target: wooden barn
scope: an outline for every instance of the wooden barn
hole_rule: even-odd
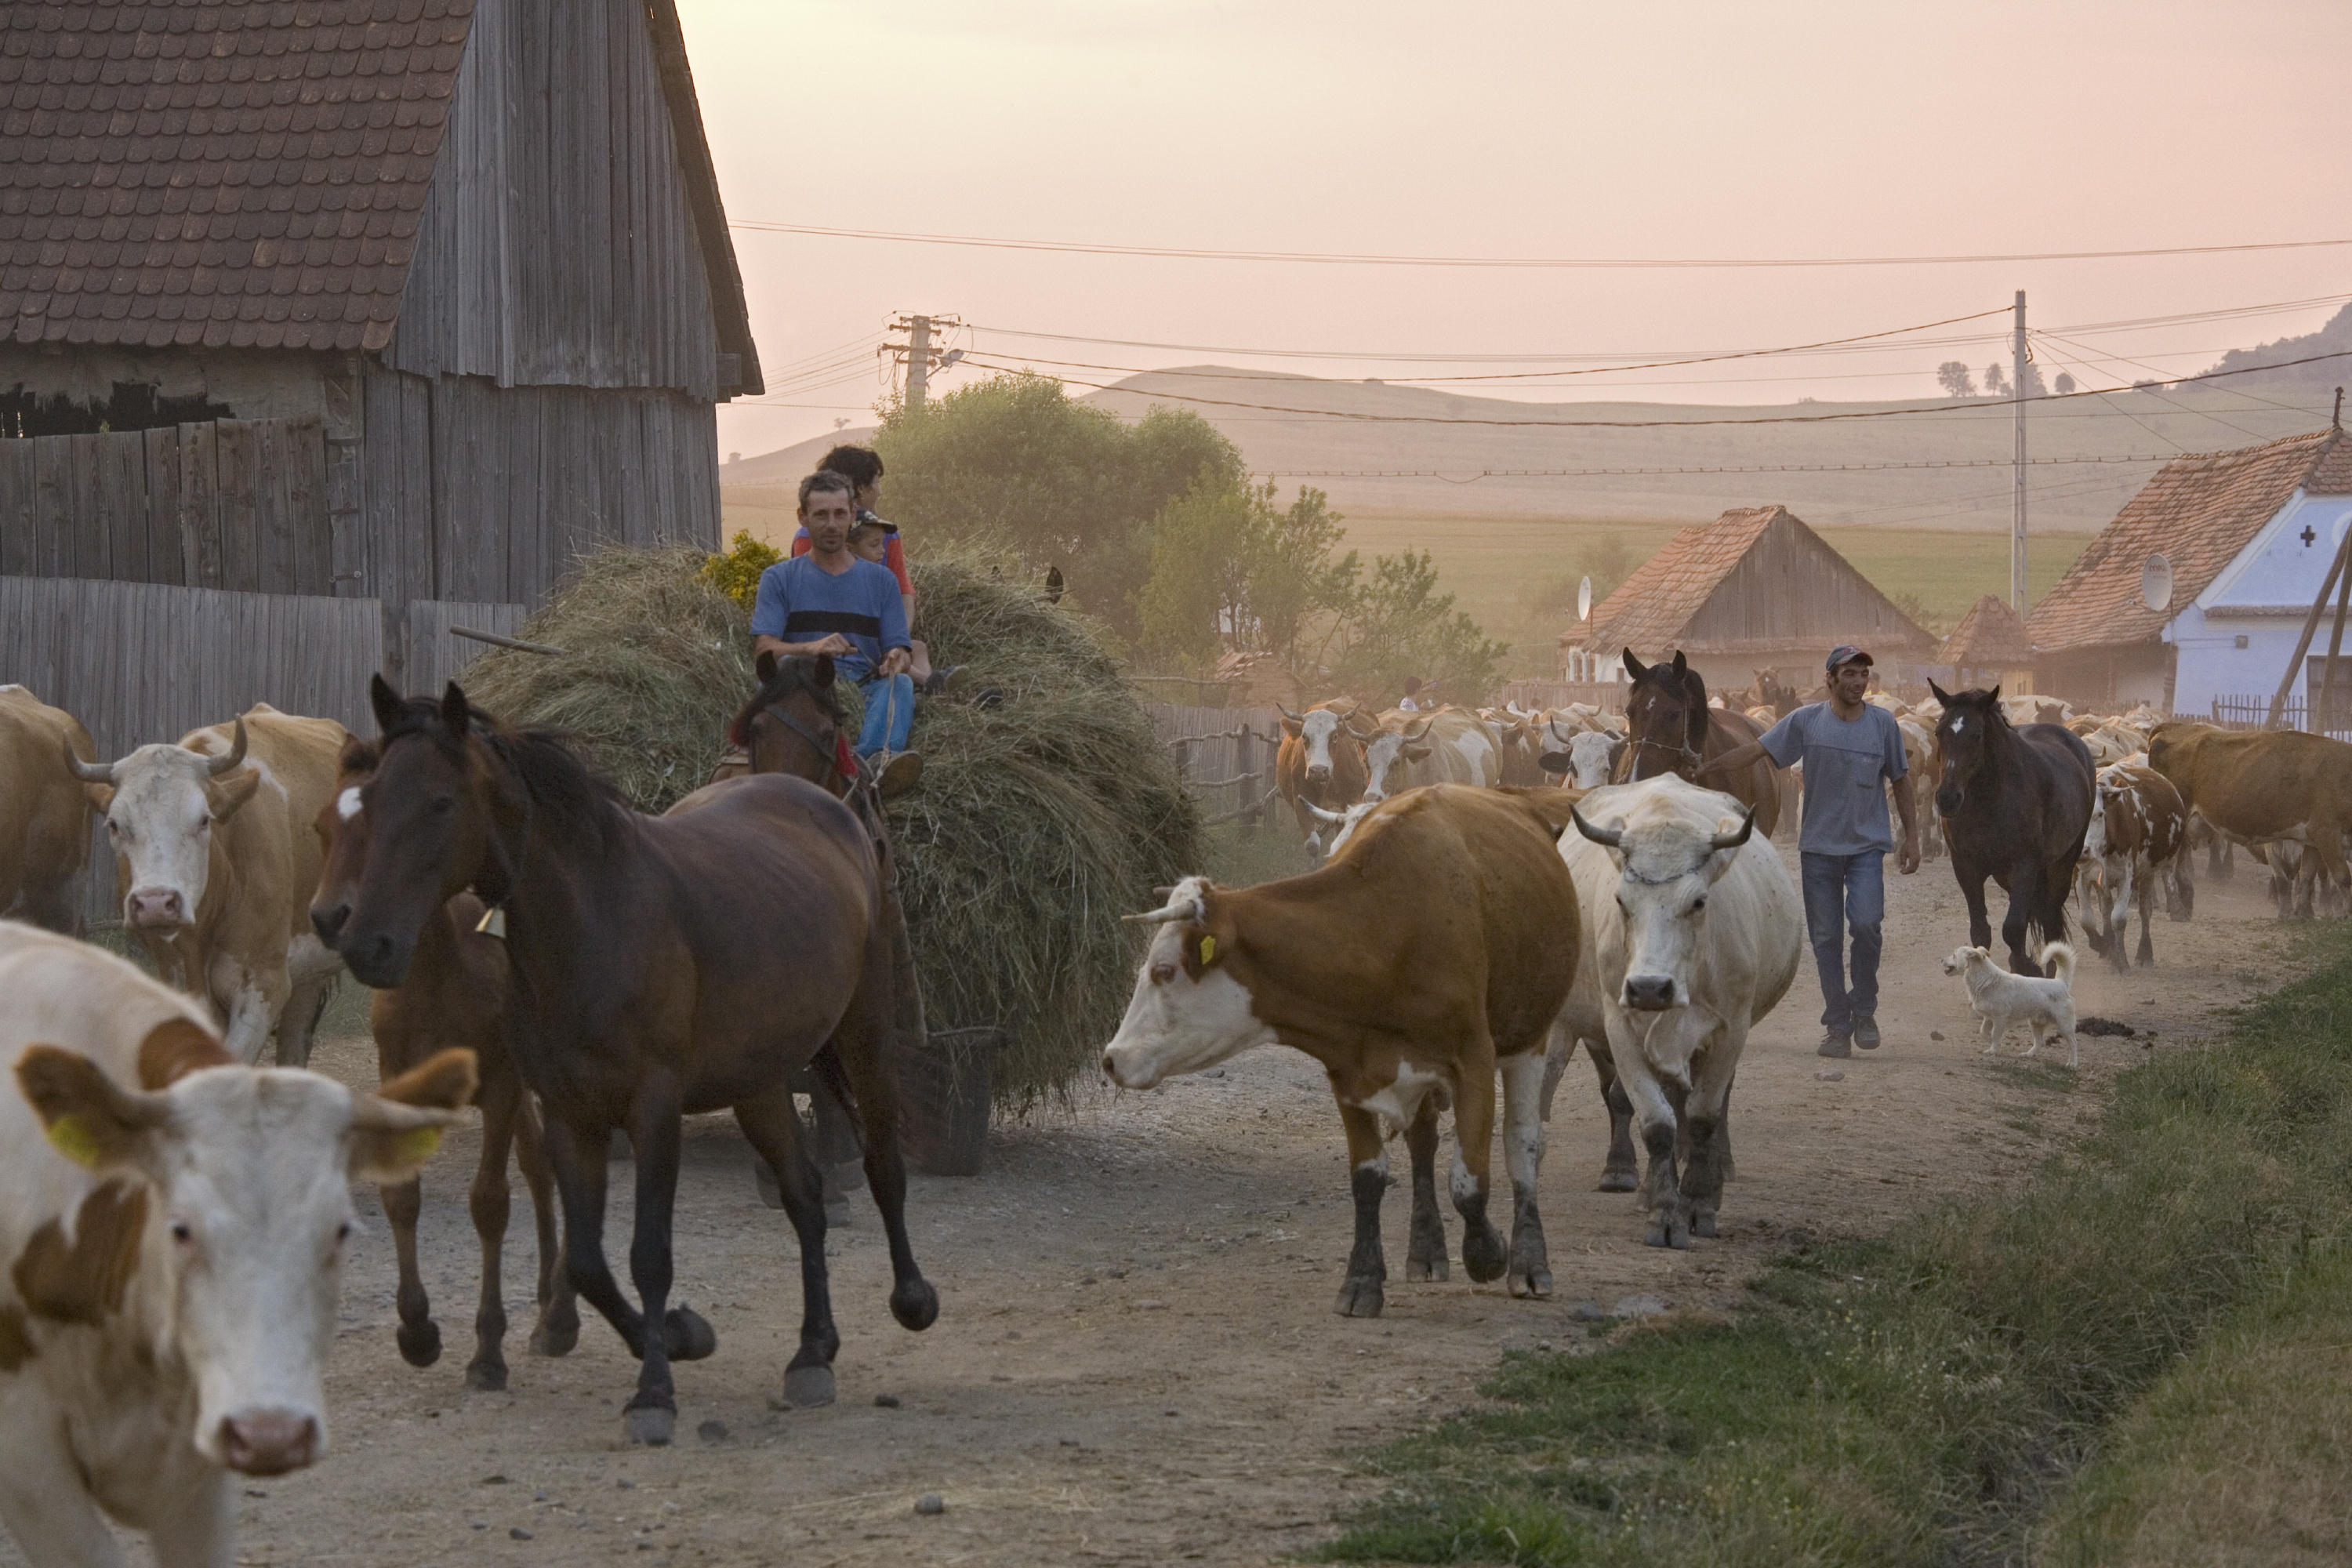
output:
[[[2352,522],[2352,438],[2333,428],[2229,451],[2186,455],[2166,463],[2098,536],[2027,618],[2042,689],[2098,711],[2115,711],[2143,701],[2188,716],[2262,720],[2291,658],[2312,603]],[[2145,588],[2150,558],[2160,555],[2169,582],[2168,603],[2152,607]],[[2298,670],[2290,696],[2298,710],[2322,682]],[[2326,652],[2326,630],[2307,658],[2315,668]]]
[[[761,372],[673,0],[17,0],[0,9],[0,576],[86,579],[375,600],[383,609],[385,664],[402,666],[415,605],[445,600],[532,606],[582,549],[604,541],[719,542],[715,403],[761,389]]]
[[[2034,656],[2024,626],[2005,600],[1992,594],[1979,596],[1938,649],[1935,661],[1948,672],[1937,677],[1949,690],[1998,686],[2009,696],[2032,692]]]
[[[1683,651],[1713,689],[1748,688],[1765,671],[1799,691],[1811,691],[1823,682],[1823,661],[1832,647],[1849,642],[1870,649],[1886,686],[1910,680],[1910,671],[1932,659],[1937,640],[1913,622],[1821,537],[1782,505],[1727,510],[1713,522],[1687,526],[1559,639],[1564,667],[1615,661],[1628,647],[1646,662]]]

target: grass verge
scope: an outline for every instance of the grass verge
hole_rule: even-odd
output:
[[[1897,1564],[2022,1560],[2044,1511],[2100,1450],[2112,1425],[2237,1313],[2259,1352],[2262,1302],[2290,1302],[2308,1270],[2343,1268],[2337,1248],[2352,1229],[2352,933],[2332,922],[2302,937],[2309,975],[2247,1009],[2215,1047],[2161,1058],[2120,1076],[2100,1127],[2010,1195],[1945,1206],[1884,1240],[1832,1246],[1784,1259],[1752,1285],[1758,1310],[1733,1321],[1687,1317],[1615,1331],[1619,1342],[1592,1354],[1513,1354],[1486,1388],[1491,1405],[1370,1454],[1364,1462],[1394,1485],[1319,1554],[1326,1561],[1488,1562],[1550,1565],[1654,1563]],[[2098,1532],[2176,1480],[2164,1467],[2213,1459],[2183,1422],[2158,1413],[2123,1432],[2146,1459],[2118,1462],[2105,1493],[2087,1488],[2059,1535],[2082,1562],[2108,1561]],[[2180,1388],[2180,1410],[2197,1409],[2200,1384]]]

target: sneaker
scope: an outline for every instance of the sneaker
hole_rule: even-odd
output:
[[[1829,1028],[1817,1048],[1817,1054],[1824,1058],[1844,1058],[1850,1057],[1853,1039],[1852,1032],[1845,1029]]]
[[[965,667],[960,665],[934,669],[923,685],[923,694],[930,696],[942,696],[950,692],[961,684]]]
[[[877,793],[885,799],[892,798],[912,788],[921,779],[924,764],[920,753],[903,752],[879,761],[883,754],[878,752],[866,759],[866,767],[874,778]]]
[[[1854,1019],[1853,1030],[1853,1042],[1855,1047],[1865,1050],[1877,1049],[1883,1041],[1874,1016],[1859,1016]]]

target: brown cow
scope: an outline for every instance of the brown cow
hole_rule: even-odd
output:
[[[1474,1281],[1506,1273],[1506,1252],[1486,1213],[1496,1069],[1504,1075],[1506,1156],[1515,1194],[1507,1287],[1513,1295],[1549,1297],[1552,1285],[1535,1196],[1543,1141],[1538,1119],[1549,1029],[1568,996],[1579,950],[1577,892],[1556,846],[1570,798],[1439,784],[1385,800],[1362,821],[1351,841],[1318,872],[1238,890],[1188,877],[1160,909],[1134,919],[1158,923],[1125,1017],[1104,1056],[1105,1072],[1122,1088],[1150,1088],[1171,1076],[1204,1069],[1254,1045],[1283,1043],[1307,1053],[1325,1067],[1348,1138],[1356,1216],[1355,1244],[1336,1307],[1345,1316],[1379,1316],[1386,1271],[1380,1230],[1381,1197],[1388,1184],[1383,1123],[1404,1127],[1414,1171],[1407,1279],[1445,1277],[1445,1235],[1436,1206],[1433,1169],[1439,1090],[1454,1103],[1458,1150],[1450,1191],[1465,1225],[1463,1260]]]
[[[2137,903],[2142,927],[2136,960],[2142,967],[2154,964],[2150,922],[2154,896],[2159,882],[2167,889],[2168,909],[2183,919],[2194,900],[2186,845],[2187,811],[2175,786],[2152,768],[2134,763],[2115,763],[2098,771],[2093,811],[2076,871],[2078,913],[2094,950],[2105,955],[2120,973],[2132,967],[2124,952],[2130,911]]]
[[[2297,731],[2232,731],[2193,721],[2160,724],[2149,737],[2148,764],[2177,787],[2185,807],[2200,811],[2221,834],[2256,844],[2294,836],[2309,843],[2319,862],[2319,873],[2333,884],[2347,879],[2343,836],[2352,827],[2352,744]]]
[[[89,853],[88,803],[83,791],[57,766],[61,744],[84,760],[94,752],[90,736],[71,714],[43,703],[21,685],[0,686],[0,914],[21,919],[65,934],[80,934],[74,883],[87,865]]]
[[[482,1142],[468,1203],[482,1258],[476,1352],[466,1372],[468,1387],[495,1392],[508,1387],[501,1256],[510,1212],[507,1168],[510,1145],[530,1190],[537,1224],[539,1319],[529,1342],[537,1355],[562,1355],[577,1343],[579,1322],[573,1289],[562,1272],[552,1173],[543,1151],[539,1111],[522,1087],[506,1047],[508,971],[504,942],[480,930],[485,913],[481,899],[468,891],[448,900],[439,920],[426,921],[407,973],[399,986],[373,991],[369,1016],[383,1082],[394,1081],[449,1047],[471,1050],[478,1063]],[[309,915],[322,942],[333,943],[348,918],[359,872],[365,865],[368,822],[360,794],[377,765],[378,750],[354,737],[344,744],[335,797],[316,817],[324,866]],[[421,1180],[414,1174],[378,1189],[396,1247],[398,1349],[411,1366],[431,1366],[439,1357],[442,1339],[418,1266],[417,1225],[421,1211]]]
[[[1352,698],[1339,698],[1313,706],[1301,715],[1281,709],[1284,738],[1276,758],[1276,784],[1282,795],[1295,812],[1302,837],[1316,855],[1323,853],[1321,825],[1309,807],[1341,812],[1363,795],[1368,780],[1363,746],[1378,731]]]

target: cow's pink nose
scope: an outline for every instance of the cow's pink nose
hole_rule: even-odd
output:
[[[1307,775],[1309,780],[1317,782],[1327,782],[1330,776],[1330,770],[1328,766],[1309,766]]]
[[[245,1411],[223,1418],[220,1434],[223,1457],[230,1468],[249,1475],[267,1476],[281,1474],[310,1465],[318,1456],[320,1431],[316,1418],[295,1411],[268,1408]]]
[[[135,927],[169,927],[183,923],[183,904],[180,893],[175,889],[135,889],[129,898],[131,921]]]

